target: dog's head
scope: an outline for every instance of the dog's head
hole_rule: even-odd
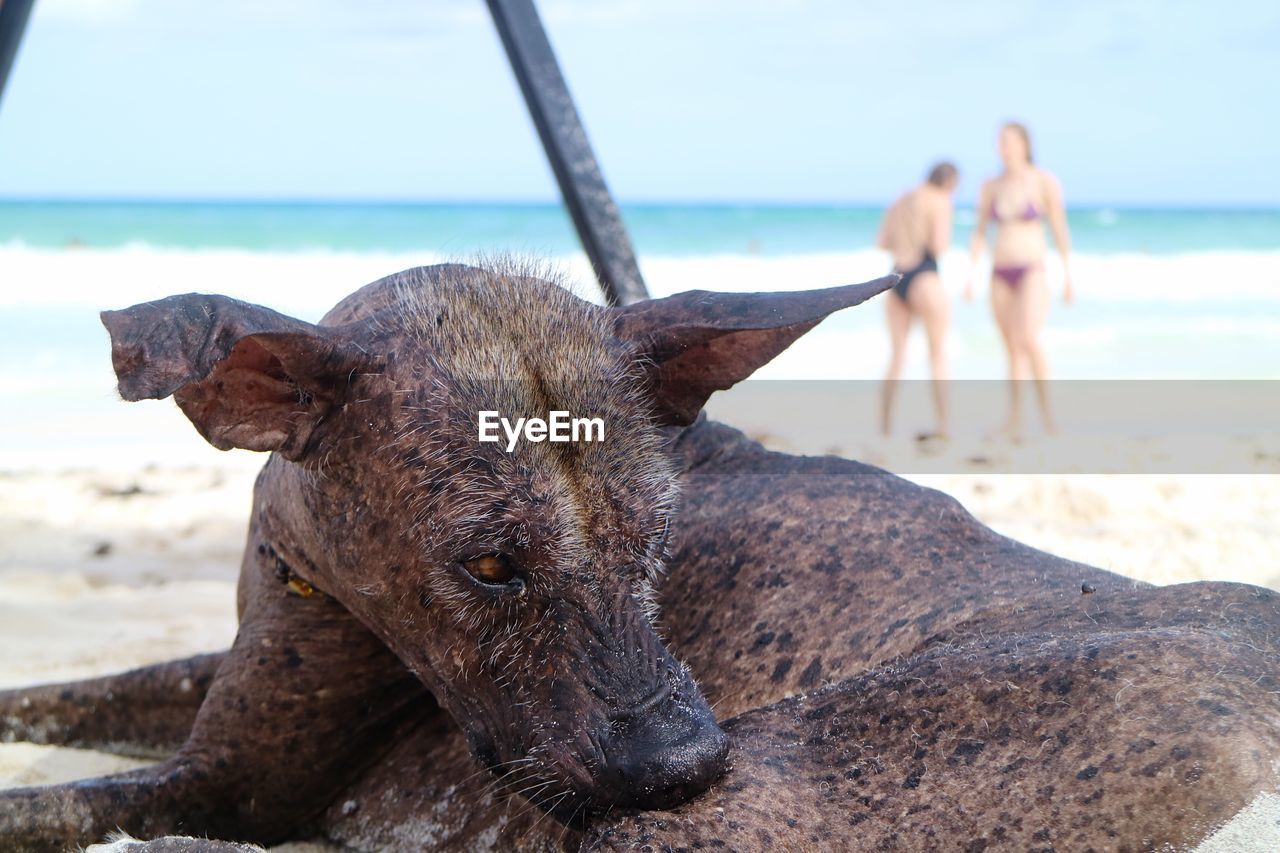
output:
[[[255,500],[271,544],[300,576],[335,598],[386,643],[454,716],[481,762],[514,778],[530,798],[561,815],[612,806],[670,807],[704,790],[725,769],[728,743],[692,678],[654,632],[654,582],[661,573],[679,488],[663,429],[690,424],[709,395],[744,378],[831,312],[862,301],[892,285],[892,279],[826,290],[775,294],[685,293],[624,308],[600,308],[519,269],[443,266],[408,271],[363,288],[314,325],[229,298],[191,294],[105,313],[121,394],[128,400],[172,396],[202,434],[216,447],[274,451]],[[534,418],[555,423],[554,411],[593,422],[567,441],[533,440],[547,431],[480,441],[482,411],[513,424]]]

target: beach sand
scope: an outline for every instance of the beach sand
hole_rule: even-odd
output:
[[[111,468],[11,471],[0,477],[0,688],[88,677],[229,646],[235,634],[235,582],[258,459],[250,454],[220,455],[216,464],[128,468],[117,459]],[[991,473],[993,452],[988,446],[955,449],[950,473],[915,475],[916,481],[951,493],[994,529],[1042,549],[1158,584],[1214,579],[1240,581],[1280,589],[1280,543],[1273,509],[1280,504],[1280,475],[1031,475]],[[137,767],[141,762],[87,751],[0,743],[0,787],[51,783]],[[905,439],[860,450],[857,456],[893,469],[919,468],[920,447]],[[1111,452],[1142,455],[1152,448],[1137,445]]]

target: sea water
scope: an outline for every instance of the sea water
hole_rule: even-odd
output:
[[[312,321],[357,286],[406,267],[508,252],[545,257],[576,283],[579,294],[599,300],[590,271],[562,207],[551,204],[448,204],[0,201],[0,466],[21,464],[50,451],[69,462],[101,453],[104,445],[162,447],[175,416],[170,403],[134,412],[115,398],[107,338],[96,312],[184,291],[216,292],[258,302]],[[1060,303],[1061,265],[1051,256],[1047,273],[1056,296],[1043,338],[1054,377],[1078,379],[1280,379],[1280,210],[1156,210],[1081,208],[1070,211],[1076,304]],[[889,259],[873,246],[881,210],[858,206],[636,205],[622,208],[649,289],[656,297],[688,289],[737,291],[815,288],[875,278],[889,270]],[[875,302],[831,317],[758,374],[767,379],[876,379],[885,369],[888,347],[883,305]],[[1003,351],[987,302],[988,267],[969,269],[966,247],[974,215],[959,209],[954,247],[940,259],[943,284],[952,296],[953,332],[947,345],[953,377],[997,380],[1006,373]],[[907,378],[927,377],[924,342],[917,332],[909,352]],[[972,304],[959,300],[964,283],[972,274],[979,294]]]

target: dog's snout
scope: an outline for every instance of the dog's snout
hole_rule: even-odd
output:
[[[671,698],[672,690],[670,683],[664,680],[658,684],[650,694],[639,701],[614,711],[608,717],[610,723],[618,723],[625,724],[636,719],[642,719]]]
[[[611,735],[604,740],[605,762],[598,780],[611,804],[626,807],[663,809],[673,807],[703,792],[726,771],[730,742],[699,695],[691,702],[668,686],[656,691],[639,704],[614,715]]]
[[[728,737],[713,723],[701,728],[680,742],[669,744],[644,744],[633,748],[614,765],[620,795],[615,800],[618,805],[641,808],[664,809],[676,806],[703,792],[725,772],[729,748]]]

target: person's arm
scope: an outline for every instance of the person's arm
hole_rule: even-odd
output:
[[[1074,298],[1073,285],[1069,262],[1071,248],[1070,237],[1060,182],[1050,173],[1041,173],[1044,195],[1046,200],[1050,229],[1061,257],[1064,277],[1063,298],[1064,303],[1070,304]]]
[[[991,207],[991,188],[989,181],[982,184],[977,205],[976,219],[970,244],[970,268],[964,291],[964,301],[972,301],[974,294],[973,280],[978,264],[986,250],[986,231],[989,221],[989,214]]]

